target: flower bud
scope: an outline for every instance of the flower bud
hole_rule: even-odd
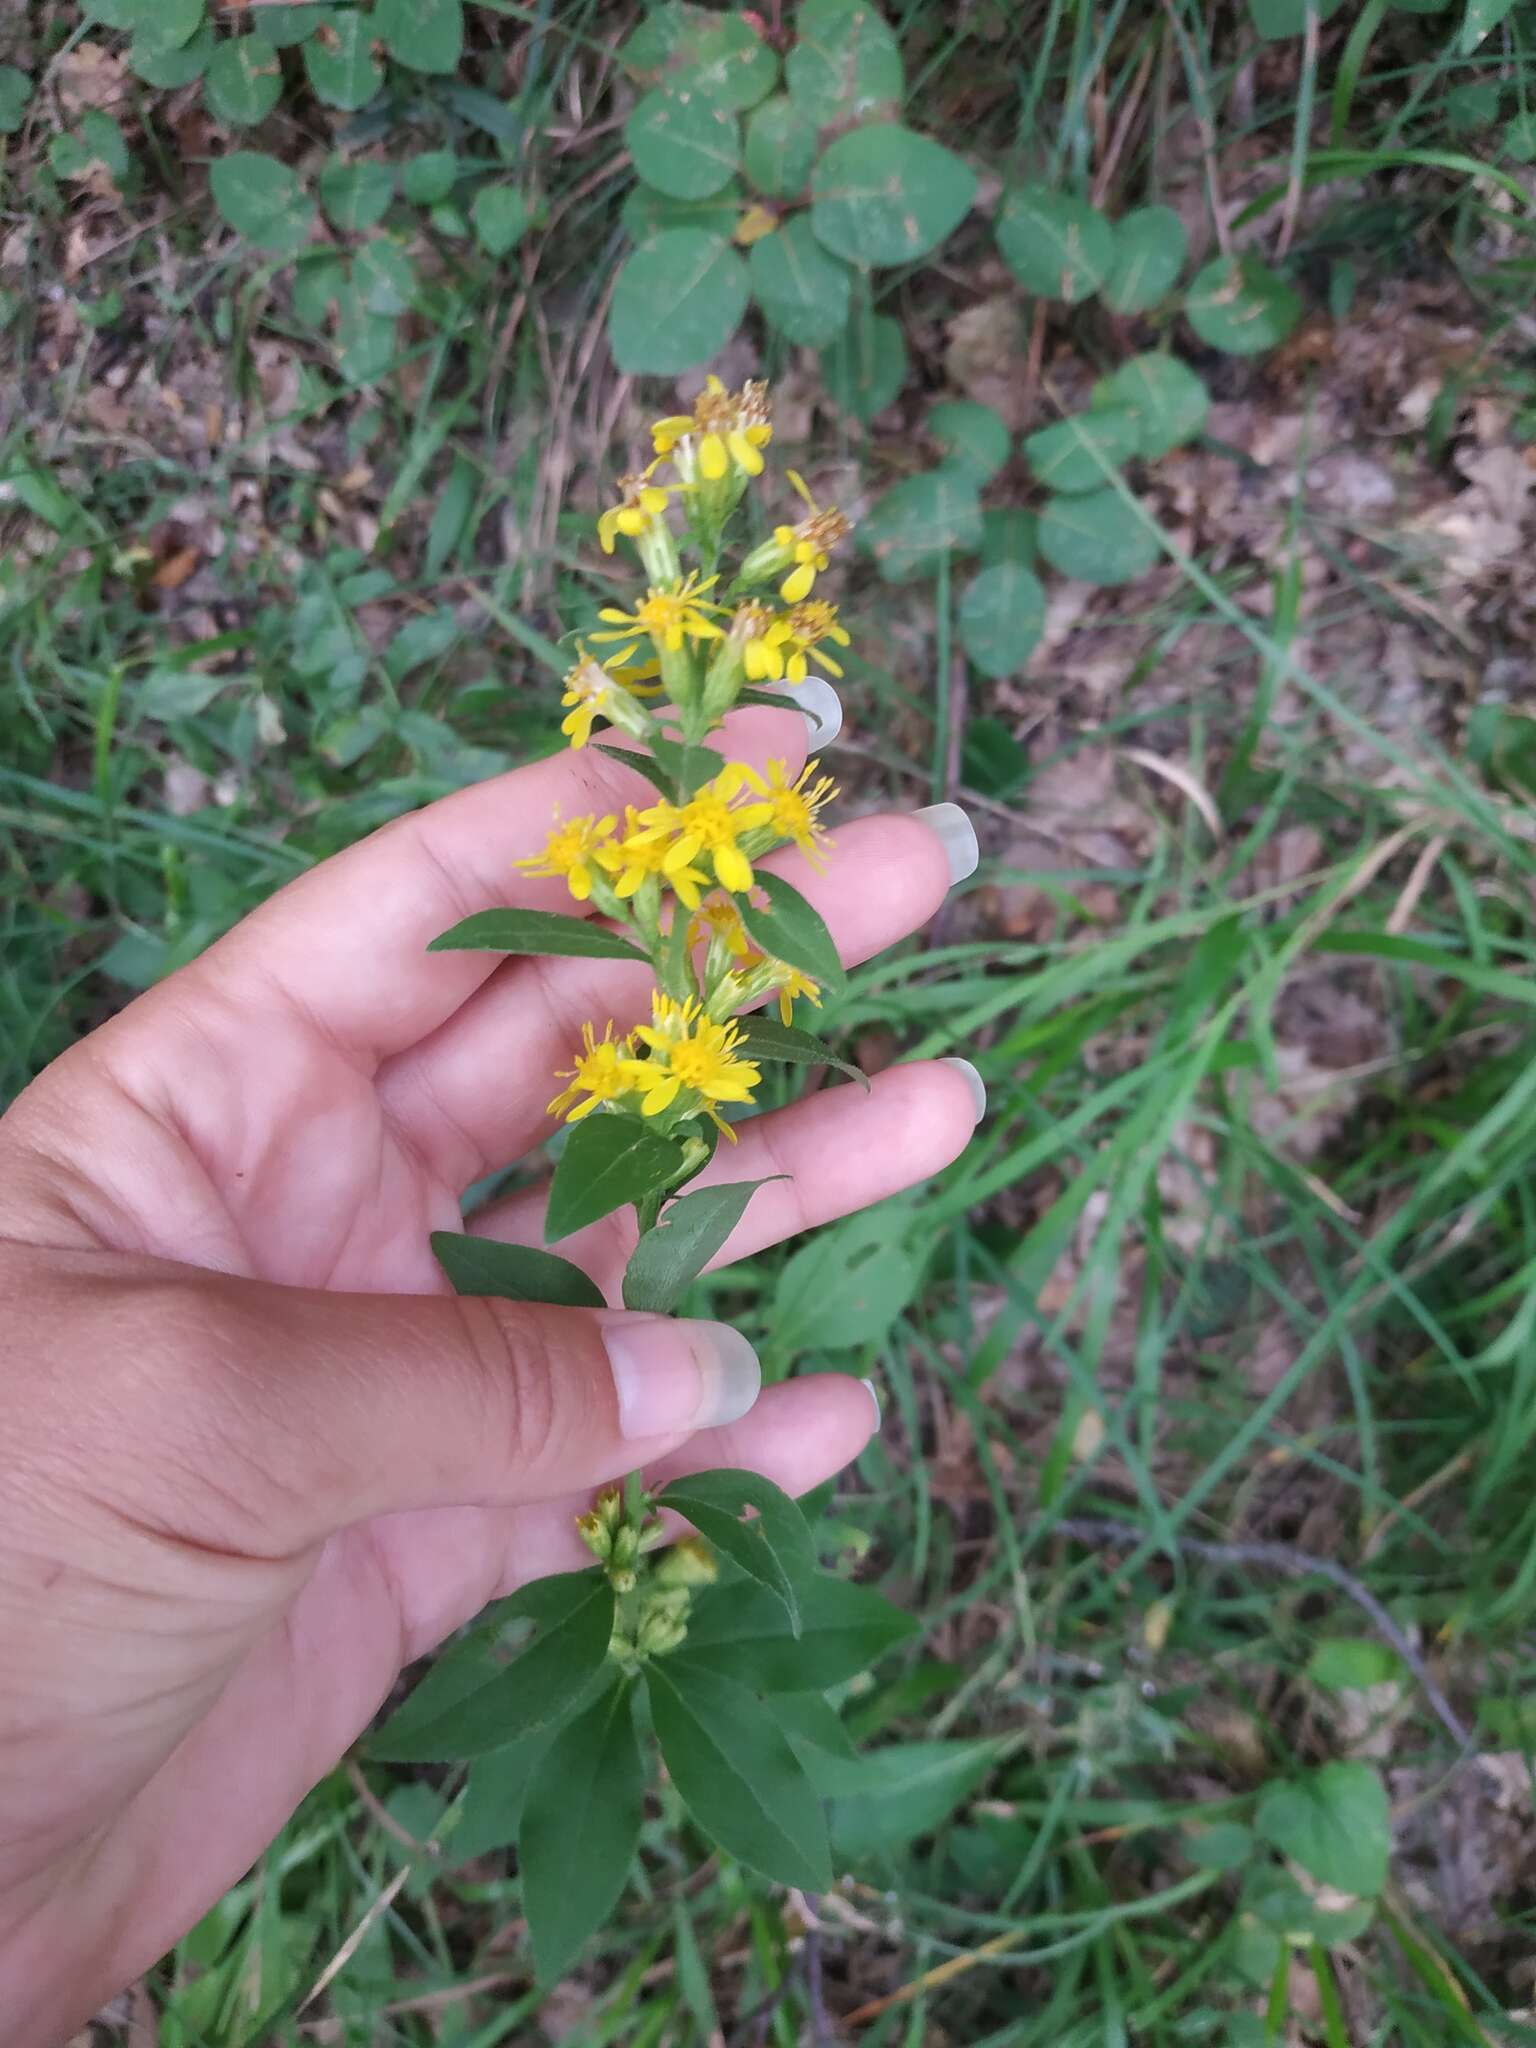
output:
[[[611,1553],[611,1533],[595,1510],[576,1517],[576,1526],[581,1539],[599,1563],[607,1563]]]
[[[677,1648],[687,1637],[686,1621],[666,1615],[653,1613],[642,1622],[636,1641],[637,1650],[641,1656],[663,1655]]]
[[[702,1538],[694,1536],[682,1539],[671,1547],[658,1562],[655,1569],[655,1580],[658,1585],[671,1588],[689,1588],[714,1583],[718,1576],[718,1564],[712,1549]]]

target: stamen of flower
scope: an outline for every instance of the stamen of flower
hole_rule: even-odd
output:
[[[820,761],[811,760],[792,783],[787,778],[786,764],[781,760],[770,761],[767,779],[751,768],[744,769],[745,780],[764,800],[743,806],[736,814],[741,829],[771,828],[778,836],[795,844],[811,861],[821,864],[827,837],[817,818],[820,811],[838,793],[836,784],[828,776],[816,776]]]

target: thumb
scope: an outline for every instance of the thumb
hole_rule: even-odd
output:
[[[755,1402],[761,1381],[757,1356],[745,1338],[721,1323],[473,1298],[352,1294],[284,1287],[163,1263],[94,1255],[52,1254],[49,1264],[69,1267],[58,1330],[67,1334],[70,1432],[78,1447],[82,1425],[116,1467],[134,1462],[165,1499],[165,1472],[175,1475],[175,1523],[196,1539],[266,1555],[303,1547],[342,1526],[381,1513],[442,1505],[514,1505],[586,1490],[664,1455],[696,1431],[739,1419]]]

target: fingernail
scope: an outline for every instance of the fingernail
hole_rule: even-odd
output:
[[[939,1062],[956,1070],[965,1080],[970,1090],[974,1107],[974,1122],[979,1123],[985,1114],[987,1105],[987,1091],[983,1078],[974,1064],[961,1057],[948,1057]]]
[[[974,827],[964,810],[955,803],[943,803],[918,809],[915,815],[923,820],[939,839],[946,855],[952,886],[975,872],[979,862],[979,847]]]
[[[872,1378],[861,1379],[862,1386],[867,1390],[874,1408],[875,1422],[875,1427],[877,1431],[881,1428],[883,1421],[883,1413],[882,1406],[876,1385]]]
[[[621,1435],[632,1440],[715,1426],[737,1420],[752,1408],[762,1384],[759,1363],[752,1345],[732,1327],[715,1321],[630,1317],[606,1326],[604,1337],[614,1381]]]
[[[822,678],[807,676],[800,684],[781,683],[770,686],[776,694],[781,695],[803,714],[807,725],[809,745],[814,748],[824,747],[832,742],[841,731],[843,720],[842,700],[833,686]]]

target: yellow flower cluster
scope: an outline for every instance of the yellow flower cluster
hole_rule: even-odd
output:
[[[748,1103],[761,1078],[760,1067],[739,1054],[743,1034],[739,1023],[712,1020],[697,997],[678,1001],[657,990],[651,994],[651,1022],[616,1042],[611,1021],[599,1040],[591,1023],[583,1026],[582,1048],[571,1067],[557,1076],[570,1084],[549,1104],[549,1114],[577,1122],[599,1107],[634,1097],[642,1114],[652,1118],[670,1110],[684,1115],[707,1114],[724,1136],[734,1141],[734,1134],[718,1113],[718,1105]]]

